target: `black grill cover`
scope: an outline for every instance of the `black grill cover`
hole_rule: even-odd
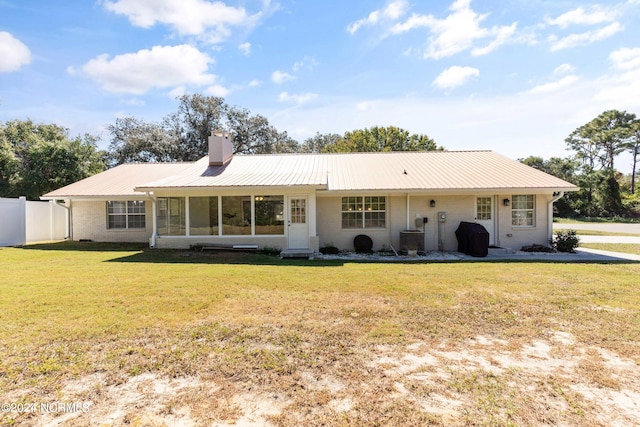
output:
[[[480,224],[467,222],[461,222],[458,228],[455,232],[458,243],[458,251],[471,256],[478,257],[484,257],[488,255],[489,239],[489,234],[485,228]]]

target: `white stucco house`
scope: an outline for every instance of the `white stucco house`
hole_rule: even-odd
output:
[[[446,151],[325,154],[233,155],[232,145],[224,136],[216,135],[209,139],[209,156],[192,163],[124,164],[46,194],[41,199],[63,202],[70,214],[70,235],[72,239],[112,242],[147,242],[156,248],[186,248],[192,245],[246,245],[312,253],[327,245],[350,250],[355,236],[365,234],[373,240],[373,249],[400,248],[404,230],[416,230],[425,250],[455,251],[457,247],[455,231],[461,221],[481,223],[488,231],[491,245],[515,249],[531,244],[547,244],[552,236],[553,203],[566,192],[579,190],[572,184],[490,151]]]

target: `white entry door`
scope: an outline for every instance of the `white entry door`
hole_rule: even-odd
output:
[[[309,235],[308,214],[307,210],[308,206],[308,202],[307,197],[290,197],[288,201],[288,249],[309,249]]]
[[[493,199],[492,195],[488,197],[477,197],[476,202],[476,223],[480,224],[486,229],[489,234],[489,244],[494,246],[495,242],[494,238],[495,230],[495,216]]]

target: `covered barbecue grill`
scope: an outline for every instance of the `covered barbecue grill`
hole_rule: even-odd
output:
[[[478,257],[484,257],[488,255],[489,239],[489,234],[485,228],[480,224],[468,222],[461,222],[458,228],[455,232],[456,237],[458,241],[458,251],[471,256]]]

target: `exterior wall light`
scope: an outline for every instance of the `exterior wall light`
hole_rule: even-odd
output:
[[[504,198],[506,199],[503,199],[503,205],[506,206],[510,206],[510,200],[508,198]]]
[[[436,207],[436,201],[432,199],[429,203],[430,207]]]

